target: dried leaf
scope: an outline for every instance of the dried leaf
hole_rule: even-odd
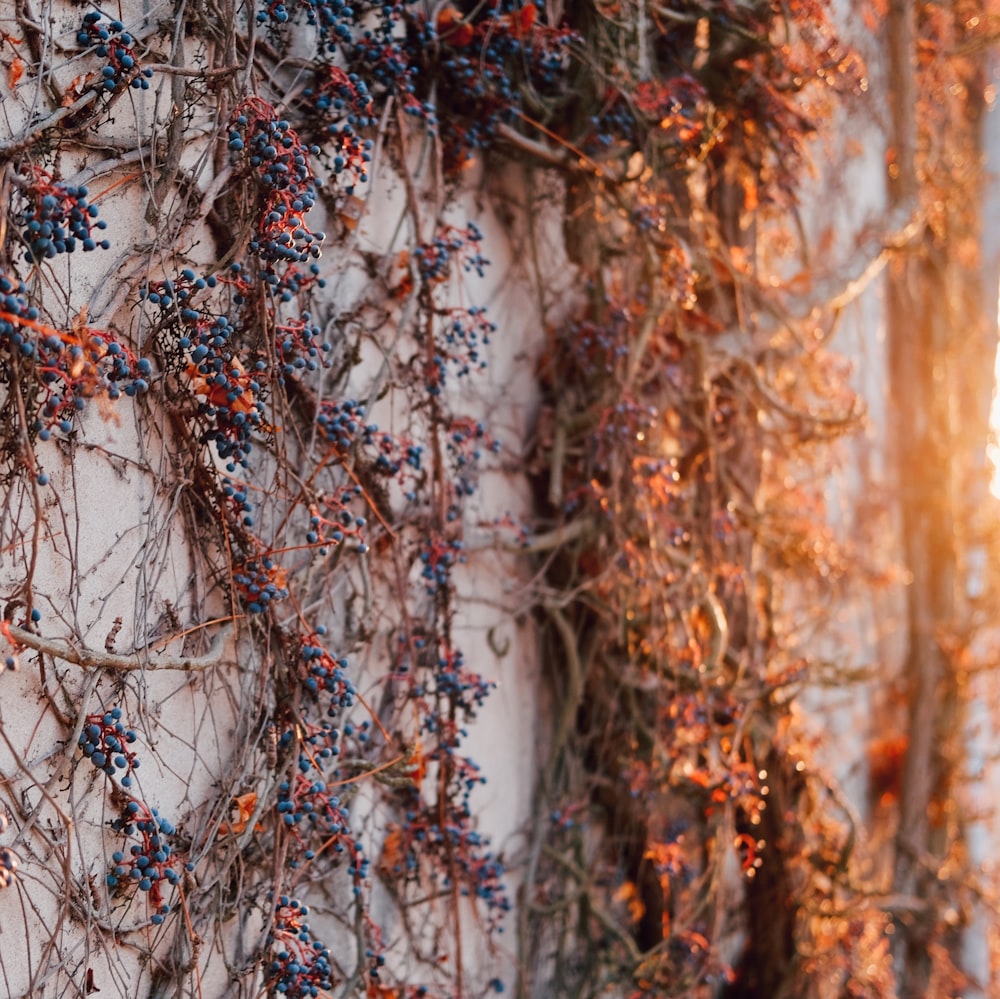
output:
[[[8,70],[8,84],[13,89],[18,83],[23,75],[25,67],[24,61],[19,57],[15,56]]]
[[[234,821],[221,823],[218,833],[219,836],[231,834],[238,835],[244,832],[257,804],[257,792],[248,792],[233,799],[231,811],[236,811],[238,818]]]

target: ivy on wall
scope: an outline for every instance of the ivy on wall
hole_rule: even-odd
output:
[[[860,410],[828,341],[840,304],[802,298],[813,277],[779,278],[795,256],[787,225],[807,164],[806,147],[842,98],[868,88],[862,64],[837,39],[824,4],[586,5],[272,2],[250,7],[184,2],[151,10],[18,5],[2,36],[11,137],[0,144],[4,201],[0,318],[5,640],[44,716],[31,758],[8,735],[4,790],[14,844],[1,852],[5,906],[36,877],[58,905],[23,909],[24,935],[39,944],[2,960],[13,996],[96,992],[113,946],[127,948],[134,970],[104,971],[151,995],[460,996],[513,990],[522,995],[893,995],[888,913],[870,897],[852,808],[817,767],[794,705],[814,663],[798,634],[805,598],[824,599],[847,562],[826,524],[822,485],[831,442],[859,426]],[[558,177],[579,293],[546,316],[533,451],[515,462],[535,485],[535,521],[506,531],[537,573],[527,601],[537,617],[555,722],[515,883],[479,823],[475,795],[490,773],[468,752],[468,732],[494,686],[459,641],[471,504],[502,443],[474,407],[477,379],[504,342],[503,322],[477,296],[491,267],[483,228],[449,210],[481,163],[487,175],[514,159]],[[71,549],[73,468],[111,427],[133,420],[147,446],[121,464],[122,489],[153,489],[162,505],[142,552],[185,538],[187,556],[158,555],[130,623],[104,605],[82,622],[72,580],[66,611],[44,578]],[[142,781],[148,758],[170,771],[165,701],[197,703],[191,734],[201,789],[154,801]],[[359,223],[376,170],[400,178],[405,219],[384,256],[359,249]],[[364,292],[351,299],[346,259],[362,259]],[[355,655],[378,667],[378,684],[361,685]],[[119,203],[143,216],[139,235],[114,209]],[[94,258],[115,261],[94,287]]]

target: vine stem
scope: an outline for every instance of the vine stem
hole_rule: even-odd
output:
[[[143,648],[129,655],[124,655],[92,650],[64,639],[42,637],[8,622],[4,622],[2,631],[12,644],[39,652],[86,669],[105,669],[121,672],[158,669],[191,672],[201,671],[226,662],[228,658],[235,663],[235,656],[225,657],[224,650],[233,630],[232,623],[228,624],[216,634],[207,653],[199,657],[162,655],[150,658],[149,653],[152,647]]]

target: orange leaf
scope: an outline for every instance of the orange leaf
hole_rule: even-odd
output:
[[[426,772],[426,758],[422,750],[422,745],[417,739],[409,751],[406,766],[407,775],[412,779],[414,783],[419,785],[422,781]]]
[[[8,83],[11,88],[15,87],[21,78],[23,74],[25,66],[24,61],[16,55],[8,70]]]
[[[613,898],[615,902],[624,902],[627,907],[630,919],[637,923],[645,913],[645,905],[639,896],[637,888],[634,882],[626,881],[615,891]]]
[[[382,872],[387,875],[399,874],[404,868],[405,858],[403,844],[403,837],[401,829],[397,824],[392,823],[384,839],[379,866]]]
[[[463,19],[461,13],[452,7],[445,7],[438,14],[436,24],[438,34],[441,40],[452,46],[463,47],[467,45],[474,39],[474,28]]]
[[[235,821],[221,823],[218,833],[219,836],[230,834],[237,835],[245,831],[248,822],[252,816],[257,802],[257,794],[253,792],[248,792],[233,799],[231,811],[235,810],[239,817]]]
[[[516,38],[524,38],[530,31],[536,19],[537,9],[534,3],[527,3],[515,14],[511,15],[511,29],[512,35]]]

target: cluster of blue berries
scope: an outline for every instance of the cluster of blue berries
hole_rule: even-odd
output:
[[[9,848],[3,847],[0,851],[0,890],[10,887],[15,881],[20,859]],[[0,812],[0,834],[4,833],[10,824],[5,812]]]
[[[469,14],[450,4],[437,7],[433,24],[422,13],[408,12],[408,29],[401,61],[412,69],[407,77],[411,98],[407,107],[421,118],[429,111],[427,123],[441,134],[447,175],[455,177],[477,149],[487,149],[495,143],[499,124],[517,124],[523,116],[534,117],[538,104],[555,101],[564,94],[571,49],[579,39],[577,33],[562,27],[548,27],[537,20],[537,5],[529,0],[498,0]],[[426,102],[433,90],[448,95],[447,114],[439,114]],[[428,52],[438,55],[435,61],[428,60]]]
[[[359,486],[345,486],[339,494],[322,500],[326,511],[321,513],[318,505],[312,507],[306,541],[309,546],[317,546],[321,556],[327,554],[330,547],[343,543],[346,538],[351,537],[357,541],[357,549],[360,554],[364,554],[369,550],[364,540],[363,530],[367,525],[366,518],[354,515],[348,506],[362,493]]]
[[[153,368],[147,359],[137,359],[133,353],[106,333],[78,324],[68,331],[62,331],[41,322],[37,308],[28,304],[23,285],[0,273],[0,355],[0,369],[20,359],[30,363],[38,388],[38,407],[31,420],[30,429],[40,440],[48,440],[54,427],[68,434],[73,429],[73,416],[85,408],[88,399],[101,395],[115,400],[122,393],[133,395],[147,392]]]
[[[135,798],[128,800],[121,816],[111,821],[110,825],[113,830],[139,841],[129,845],[128,852],[116,851],[112,854],[112,868],[106,876],[106,884],[111,890],[122,891],[133,885],[141,892],[147,893],[154,910],[151,921],[158,926],[170,911],[170,905],[162,900],[165,886],[176,886],[180,879],[177,869],[179,862],[170,842],[175,830],[172,824],[160,816],[155,808],[151,809]]]
[[[489,850],[489,841],[474,829],[470,799],[472,790],[486,781],[478,765],[458,750],[467,733],[462,723],[472,718],[496,685],[467,668],[462,652],[421,627],[410,634],[401,633],[393,674],[407,685],[407,696],[421,714],[420,732],[434,741],[422,761],[436,764],[447,792],[425,801],[420,781],[401,791],[406,800],[405,822],[394,832],[387,858],[394,872],[411,880],[426,861],[431,864],[431,875],[444,889],[454,883],[463,895],[475,898],[485,906],[490,931],[498,929],[511,904],[503,881],[503,865]],[[439,542],[426,555],[425,569],[436,561],[443,566],[441,583],[447,580],[453,547]]]
[[[489,931],[502,931],[502,918],[512,907],[504,881],[504,865],[490,850],[490,841],[472,828],[471,812],[466,800],[455,801],[450,795],[445,804],[445,821],[441,823],[441,808],[438,802],[422,803],[407,810],[392,852],[392,872],[414,880],[425,861],[432,865],[431,877],[445,890],[455,883],[461,896],[474,898],[485,907]]]
[[[275,352],[278,365],[278,373],[279,382],[288,377],[296,377],[305,372],[312,372],[329,365],[325,355],[332,351],[332,345],[327,341],[322,340],[322,333],[316,326],[311,324],[311,315],[306,311],[299,319],[284,322],[278,325],[275,332]]]
[[[619,95],[618,99],[609,107],[602,110],[602,114],[592,116],[590,120],[590,130],[585,143],[585,148],[594,152],[612,147],[617,142],[631,146],[639,140],[639,124],[631,106],[631,102],[623,95]]]
[[[450,708],[456,709],[464,719],[474,719],[479,709],[496,686],[494,682],[486,680],[482,675],[466,668],[464,655],[460,649],[443,650],[437,660],[434,675],[435,693],[447,699]],[[450,725],[443,728],[440,716],[432,712],[425,717],[424,726],[426,731],[444,732],[443,744],[453,749],[458,746],[460,737],[466,734]]]
[[[484,448],[495,455],[501,448],[500,442],[490,436],[483,423],[466,419],[453,419],[446,442],[446,449],[453,466],[453,474],[449,482],[452,497],[446,512],[448,522],[457,520],[461,512],[461,501],[475,494],[478,487],[478,469]]]
[[[644,133],[652,127],[656,130],[658,150],[665,155],[688,157],[694,147],[703,142],[707,126],[704,108],[710,104],[705,87],[688,73],[680,73],[667,79],[643,81],[638,84],[633,93],[625,94],[618,92],[600,115],[591,117],[591,131],[584,144],[588,148],[607,148],[619,142],[642,149]]]
[[[326,280],[320,276],[320,266],[314,262],[302,269],[292,264],[287,264],[278,272],[272,269],[264,272],[262,279],[267,286],[268,292],[276,302],[284,303],[291,302],[296,296],[313,285],[319,288],[326,288]],[[236,269],[240,265],[234,264],[232,268]]]
[[[285,580],[285,572],[266,554],[245,561],[235,567],[232,578],[235,587],[244,600],[247,611],[252,614],[264,613],[271,603],[287,598],[289,593]]]
[[[49,428],[56,426],[66,434],[72,429],[72,417],[85,408],[87,399],[102,394],[115,401],[123,393],[129,397],[148,392],[152,370],[151,362],[146,358],[136,358],[132,351],[103,332],[86,328],[70,333],[52,330],[35,342],[33,354],[46,398],[39,413],[39,439],[47,439]]]
[[[130,788],[132,783],[132,773],[140,765],[134,751],[129,748],[137,739],[136,733],[123,725],[121,708],[115,707],[108,712],[89,715],[77,741],[82,753],[92,764],[110,777],[114,777],[121,772],[120,783],[123,788]]]
[[[358,131],[376,125],[372,97],[364,81],[355,73],[348,73],[336,66],[325,64],[317,70],[315,82],[303,92],[311,113],[319,120],[323,133],[321,146],[324,162],[328,162],[334,174],[344,181],[344,192],[349,194],[353,193],[357,184],[367,181],[373,143],[371,139],[362,138]]]
[[[463,896],[473,896],[485,905],[489,929],[501,932],[503,916],[511,910],[511,903],[504,881],[505,869],[503,864],[489,849],[489,839],[472,830],[459,825],[452,825],[446,828],[445,833],[452,845],[452,854],[456,859],[460,891]]]
[[[375,445],[375,436],[378,431],[377,425],[364,423],[365,411],[364,405],[352,399],[337,402],[325,400],[320,406],[317,415],[317,422],[324,432],[328,441],[337,445],[341,452],[348,453],[357,442],[369,446]]]
[[[0,347],[30,356],[34,353],[30,337],[26,348],[23,329],[38,329],[39,311],[33,306],[29,306],[26,299],[26,289],[20,281],[12,280],[0,272]]]
[[[408,15],[408,4],[403,0],[381,3],[375,0],[369,9],[366,27],[350,41],[340,47],[349,65],[368,81],[369,89],[380,96],[393,95],[399,100],[404,111],[423,120],[431,131],[436,124],[433,106],[429,101],[418,100],[417,93],[422,65],[413,56],[415,46],[426,45],[425,53],[435,42],[433,33],[422,19],[415,20]]]
[[[495,454],[501,450],[500,442],[491,436],[483,422],[465,418],[451,420],[447,442],[448,451],[455,456],[456,467],[460,468],[480,462],[483,447]]]
[[[456,563],[465,561],[462,542],[457,539],[431,538],[420,552],[418,558],[421,565],[421,575],[427,595],[436,596],[439,591],[450,587],[452,569]]]
[[[363,0],[349,5],[348,0],[266,0],[264,7],[256,15],[257,23],[268,27],[271,37],[278,40],[282,26],[297,19],[297,15],[304,10],[306,21],[309,25],[317,28],[322,48],[332,53],[336,51],[338,46],[350,46],[353,40],[353,29],[366,12],[368,6]],[[289,2],[293,8],[290,12]]]
[[[199,319],[201,314],[198,310],[191,307],[197,297],[208,289],[214,289],[218,284],[218,279],[213,275],[199,278],[191,268],[184,268],[176,280],[166,279],[146,286],[140,290],[140,298],[160,307],[162,311],[179,310],[185,319],[192,321]]]
[[[214,349],[203,355],[200,349],[204,344],[194,348],[192,357],[201,357],[189,370],[193,392],[202,399],[198,406],[198,416],[208,424],[201,437],[202,442],[213,444],[220,457],[228,460],[226,471],[234,472],[237,465],[247,468],[247,460],[253,446],[252,438],[255,431],[265,429],[264,404],[260,396],[262,386],[257,373],[247,372],[238,359],[228,352]],[[213,341],[219,339],[228,324],[224,317],[220,317],[211,329]]]
[[[356,694],[353,684],[346,674],[349,664],[346,658],[334,659],[322,645],[309,641],[303,643],[301,654],[301,683],[315,701],[321,701],[327,705],[327,715],[332,718],[337,717],[342,710],[353,705]]]
[[[94,47],[95,54],[108,61],[102,70],[98,86],[111,93],[128,84],[137,89],[148,89],[153,70],[142,69],[132,47],[136,41],[119,20],[106,20],[98,10],[86,13],[77,35],[77,43],[84,48]]]
[[[375,475],[386,478],[398,477],[404,471],[411,475],[421,471],[424,451],[423,445],[397,440],[391,433],[383,432],[375,439],[376,449],[371,470]],[[407,498],[416,498],[413,494],[407,493]]]
[[[302,10],[308,23],[318,28],[320,49],[346,63],[348,80],[344,82],[339,67],[332,72],[333,87],[324,78],[311,89],[319,114],[344,114],[343,120],[328,127],[331,135],[341,147],[335,153],[354,181],[364,179],[366,146],[358,147],[357,129],[373,124],[374,114],[368,100],[394,96],[405,111],[442,136],[446,176],[454,178],[476,150],[494,145],[500,123],[517,124],[523,116],[537,116],[539,109],[564,95],[571,50],[579,37],[569,29],[544,25],[537,18],[537,5],[529,0],[501,0],[477,9],[468,17],[454,5],[437,6],[435,19],[401,0],[270,0],[257,15],[258,23],[267,25],[276,41]],[[439,118],[432,95],[448,94],[448,114]]]
[[[16,215],[17,223],[22,230],[22,237],[26,245],[25,260],[31,263],[54,257],[62,253],[72,253],[78,248],[84,251],[110,248],[108,239],[95,240],[91,232],[95,228],[101,230],[107,228],[104,220],[93,221],[98,214],[97,206],[87,202],[88,190],[85,186],[66,185],[54,180],[48,172],[37,166],[28,166],[23,169],[19,181],[23,205]]]
[[[332,848],[339,854],[354,846],[349,827],[349,810],[332,791],[307,759],[300,759],[300,771],[305,766],[307,773],[299,772],[289,781],[281,781],[278,790],[277,810],[285,826],[305,826],[297,831],[300,841],[304,842],[315,828],[318,836],[324,843],[333,838]],[[311,860],[315,854],[307,849],[304,859]]]
[[[253,508],[247,497],[247,491],[246,486],[234,480],[223,478],[221,484],[223,498],[229,502],[231,511],[235,515],[234,519],[242,522],[244,526],[252,526],[252,516]],[[247,524],[247,517],[250,521],[250,525]]]
[[[604,411],[591,439],[590,458],[598,465],[606,468],[615,462],[615,456],[620,454],[624,442],[634,442],[638,439],[653,440],[659,422],[657,411],[653,408],[639,403],[632,399],[623,398]]]
[[[182,366],[194,395],[198,397],[197,415],[204,428],[201,437],[202,443],[213,443],[220,458],[228,460],[227,471],[234,472],[237,465],[246,467],[254,433],[265,427],[262,377],[267,368],[266,361],[258,360],[251,371],[247,371],[237,355],[234,341],[237,330],[227,316],[209,314],[196,307],[195,294],[207,288],[214,288],[218,282],[215,277],[198,278],[187,268],[177,282],[166,280],[152,284],[141,291],[141,297],[160,310],[159,328],[168,351],[172,351]]]
[[[615,372],[628,353],[629,317],[622,308],[611,309],[608,321],[604,323],[596,323],[590,320],[583,320],[571,323],[568,327],[564,338],[570,362],[585,384],[602,381],[606,376]],[[555,376],[556,372],[543,372],[543,376]]]
[[[420,276],[425,283],[434,284],[447,280],[451,273],[454,261],[460,260],[464,271],[477,273],[481,278],[490,261],[483,257],[479,247],[484,235],[472,221],[463,229],[444,225],[432,241],[418,245],[412,252],[417,261]]]
[[[272,106],[262,99],[254,97],[243,101],[236,110],[229,131],[229,149],[258,179],[261,201],[258,228],[249,245],[250,252],[266,263],[265,279],[276,284],[281,280],[274,268],[275,264],[288,265],[307,262],[319,256],[324,233],[310,231],[304,217],[317,201],[317,183],[310,166],[309,156],[319,154],[319,147],[303,146],[287,120],[278,118]]]
[[[308,914],[308,908],[292,898],[281,895],[267,941],[273,955],[266,969],[266,984],[270,994],[295,999],[314,999],[335,986],[329,950],[313,938],[305,918]]]
[[[442,334],[443,348],[449,362],[457,367],[458,378],[467,375],[473,370],[481,370],[487,367],[487,361],[481,356],[480,348],[489,345],[491,335],[496,332],[496,324],[486,319],[486,308],[473,306],[467,309],[450,309]]]

